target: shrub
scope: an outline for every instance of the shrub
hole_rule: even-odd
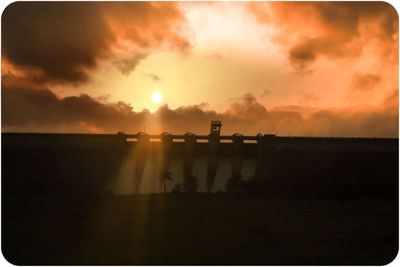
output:
[[[181,186],[182,188],[181,184],[175,184],[175,187],[170,191],[173,193],[180,193],[182,191]]]
[[[232,177],[228,180],[226,187],[227,192],[233,193],[237,193],[244,192],[246,191],[247,183],[248,182],[244,181],[240,175]]]
[[[198,186],[198,184],[197,177],[196,177],[192,175],[188,175],[184,177],[184,182],[183,187],[185,192],[197,192]]]

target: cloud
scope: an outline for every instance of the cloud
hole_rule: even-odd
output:
[[[263,91],[260,96],[262,98],[266,98],[270,97],[271,93],[271,91],[267,89]]]
[[[79,84],[90,80],[90,71],[96,67],[100,59],[114,57],[119,50],[126,51],[134,51],[133,55],[116,59],[117,65],[124,73],[131,71],[139,61],[154,49],[166,46],[171,48],[184,49],[188,48],[191,44],[179,34],[180,26],[184,21],[184,17],[174,3],[132,2],[121,3],[103,2],[92,3],[86,2],[14,2],[5,9],[2,18],[2,57],[17,68],[32,76],[37,83],[43,83],[47,82]]]
[[[304,104],[308,104],[317,102],[319,98],[314,94],[312,93],[308,93],[301,91],[299,93],[300,97],[299,100],[299,104],[304,105]]]
[[[339,58],[345,55],[350,56],[350,49],[346,48],[346,43],[341,41],[334,38],[326,37],[322,37],[318,38],[306,38],[302,39],[295,43],[289,51],[289,59],[293,67],[298,71],[302,71],[307,70],[310,65],[316,60],[319,55],[323,55],[329,58]],[[352,54],[359,53],[354,51]]]
[[[390,5],[384,2],[271,2],[268,9],[263,5],[252,3],[249,9],[260,22],[272,25],[279,31],[273,39],[287,50],[289,60],[297,71],[303,71],[310,67],[314,61],[321,56],[335,59],[360,56],[367,42],[379,40],[379,49],[382,55],[396,63],[398,55],[398,16],[396,10]]]
[[[248,94],[233,104],[226,112],[218,112],[205,109],[205,104],[180,107],[176,109],[171,109],[166,105],[162,106],[156,112],[151,113],[147,110],[136,112],[130,105],[123,102],[111,103],[104,102],[84,94],[70,97],[60,98],[46,88],[38,89],[29,89],[21,87],[3,87],[2,94],[2,131],[47,132],[82,132],[115,133],[122,130],[131,133],[141,132],[145,125],[148,132],[159,133],[166,131],[178,134],[189,132],[200,134],[207,134],[210,120],[222,120],[222,134],[242,133],[248,135],[254,135],[258,133],[275,133],[279,135],[316,136],[365,136],[398,137],[398,89],[385,98],[380,107],[366,111],[354,111],[344,110],[337,112],[326,110],[311,111],[308,116],[301,113],[301,107],[294,109],[276,109],[268,111],[265,107],[258,102],[254,95]]]
[[[399,106],[399,89],[397,88],[393,90],[383,99],[382,106],[388,110],[397,110],[398,112]]]
[[[354,93],[363,92],[367,92],[373,90],[381,81],[381,77],[377,75],[368,73],[364,74],[359,73],[355,73],[352,77],[351,82],[349,88],[349,96],[353,95]]]
[[[134,71],[139,62],[147,57],[148,55],[144,53],[138,52],[137,53],[133,53],[132,57],[119,59],[114,60],[114,64],[121,73],[125,75],[129,75],[132,71]]]
[[[297,44],[289,50],[289,57],[290,61],[295,68],[300,69],[304,69],[310,65],[317,57],[316,52],[314,46],[314,42],[311,40],[306,40],[301,43]]]
[[[115,37],[102,17],[101,11],[98,6],[88,3],[73,3],[17,2],[8,6],[2,15],[2,56],[15,65],[23,68],[28,72],[34,70],[38,72],[35,76],[38,81],[75,82],[83,82],[88,80],[87,70],[96,67],[98,57],[108,56],[109,48]]]
[[[143,75],[149,78],[155,82],[160,82],[161,80],[161,78],[157,75],[153,73],[146,73]]]
[[[113,31],[121,39],[125,41],[129,41],[134,45],[138,47],[145,48],[159,47],[163,45],[173,48],[184,50],[190,47],[190,42],[179,33],[184,27],[185,18],[175,3],[169,2],[134,2],[128,3],[119,2],[115,3],[101,3],[105,17]]]

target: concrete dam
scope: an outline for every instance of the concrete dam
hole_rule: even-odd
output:
[[[248,181],[252,192],[275,194],[304,194],[308,195],[321,194],[372,194],[397,195],[398,173],[398,139],[364,138],[330,138],[284,137],[268,135],[245,136],[238,134],[228,136],[219,134],[219,129],[213,132],[213,124],[209,135],[196,135],[192,133],[177,135],[166,133],[159,135],[151,135],[146,133],[128,134],[48,134],[2,133],[2,184],[3,192],[46,193],[101,193],[126,194],[168,192],[178,188],[183,191],[191,191],[190,183],[194,184],[197,192],[212,192],[225,191],[231,179]]]

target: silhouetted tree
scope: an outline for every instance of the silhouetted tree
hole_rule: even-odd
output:
[[[192,164],[184,164],[183,173],[183,188],[185,192],[196,192],[198,187],[198,181],[197,177],[193,176],[192,171]]]
[[[173,180],[171,176],[173,174],[169,171],[161,171],[159,175],[158,176],[160,180],[160,184],[161,183],[163,184],[164,192],[165,194],[166,192],[166,188],[167,180],[173,181],[171,180]]]

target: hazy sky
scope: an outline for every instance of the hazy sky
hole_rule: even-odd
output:
[[[246,134],[275,133],[279,135],[322,136],[370,136],[391,137],[398,136],[398,15],[393,7],[383,2],[197,2],[53,3],[16,2],[7,7],[2,16],[2,131],[55,132],[86,132],[113,133],[118,131],[139,132],[145,125],[148,132],[157,133],[164,131],[207,133],[211,119],[222,119],[222,134],[238,132]],[[161,103],[153,103],[151,96],[153,92],[160,92],[163,96]]]

